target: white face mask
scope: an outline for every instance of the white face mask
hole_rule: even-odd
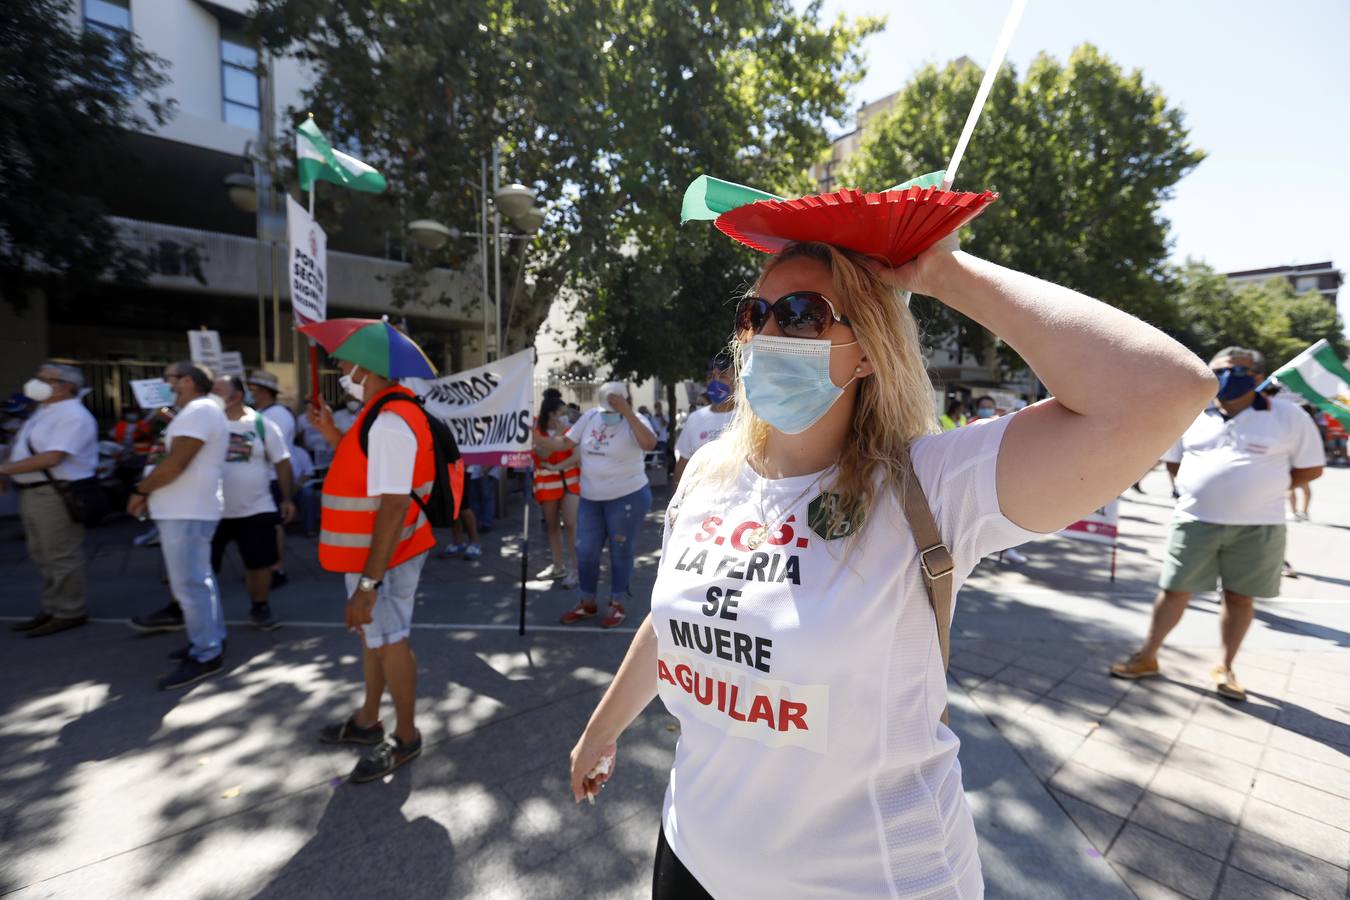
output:
[[[341,375],[339,381],[344,390],[352,397],[359,401],[364,401],[364,385],[353,380],[354,375],[360,368],[359,366],[353,368],[350,373]]]
[[[345,406],[348,411],[352,413],[358,412],[361,406],[361,402],[353,399],[346,402]]]
[[[53,387],[48,383],[36,378],[33,378],[24,383],[23,390],[24,395],[35,402],[41,403],[50,399],[54,392]]]

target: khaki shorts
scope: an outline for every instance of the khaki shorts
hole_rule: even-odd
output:
[[[1192,593],[1215,590],[1218,582],[1226,590],[1250,597],[1275,597],[1279,595],[1286,536],[1285,525],[1226,525],[1195,521],[1173,521],[1170,527],[1164,565],[1159,584],[1163,590]]]

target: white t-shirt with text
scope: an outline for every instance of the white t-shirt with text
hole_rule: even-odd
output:
[[[222,473],[229,442],[227,420],[218,398],[203,395],[191,401],[177,412],[165,431],[163,437],[166,454],[171,453],[174,440],[180,437],[194,438],[202,442],[202,446],[182,472],[169,484],[149,493],[149,511],[152,518],[215,521],[223,516]]]
[[[698,408],[689,414],[676,441],[675,454],[677,459],[690,459],[699,448],[712,441],[717,439],[730,424],[735,410],[724,412],[714,412],[711,406]]]
[[[1230,525],[1273,525],[1285,522],[1285,492],[1290,485],[1290,469],[1325,466],[1325,454],[1320,434],[1309,416],[1294,403],[1258,396],[1256,403],[1225,422],[1215,404],[1205,410],[1164,455],[1163,461],[1181,464],[1175,481],[1179,497],[1175,509],[1175,518]]]
[[[268,418],[246,407],[243,416],[237,420],[227,420],[228,442],[223,469],[223,518],[240,518],[278,511],[270,489],[270,483],[276,463],[290,458],[290,453],[279,427]],[[264,428],[265,441],[259,441],[258,424],[261,420]]]
[[[666,535],[652,602],[652,621],[658,645],[658,692],[680,723],[680,735],[664,805],[663,830],[672,850],[706,889],[716,897],[979,897],[983,885],[973,820],[962,788],[958,737],[939,720],[947,695],[934,615],[921,580],[917,546],[896,498],[886,493],[876,501],[857,540],[827,530],[817,515],[828,502],[829,473],[767,481],[743,465],[734,483],[704,481],[704,465],[719,457],[719,441],[700,449],[684,476],[685,494],[667,517]],[[991,424],[919,438],[911,450],[917,474],[955,561],[954,592],[982,557],[1037,536],[1006,519],[998,505],[995,476],[998,451],[1011,415]],[[752,549],[748,537],[764,522],[773,526],[766,542]]]
[[[644,453],[626,419],[619,418],[618,422],[606,423],[603,409],[596,408],[586,411],[565,437],[579,445],[581,474],[580,489],[582,498],[595,501],[613,500],[641,490],[648,482],[644,466]]]
[[[98,466],[98,430],[95,418],[79,399],[72,399],[41,405],[24,421],[15,439],[9,461],[16,462],[54,450],[63,452],[67,455],[59,464],[47,470],[53,479],[60,481],[72,481],[93,477]],[[15,482],[22,484],[33,484],[47,481],[46,475],[40,471],[12,476]]]

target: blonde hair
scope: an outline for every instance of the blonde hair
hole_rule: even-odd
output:
[[[867,256],[823,243],[792,243],[767,261],[749,294],[756,294],[767,275],[789,260],[812,259],[824,265],[831,273],[834,301],[842,301],[863,355],[872,363],[873,374],[857,380],[857,393],[849,430],[829,488],[839,499],[823,508],[829,517],[824,532],[831,533],[844,522],[866,527],[868,512],[884,489],[898,495],[903,490],[909,446],[916,437],[937,431],[932,389],[920,347],[917,323],[894,289],[882,281]],[[710,477],[724,482],[734,478],[743,460],[762,459],[771,426],[755,415],[745,395],[743,381],[738,377],[734,419],[724,435],[730,446],[709,468]],[[742,366],[742,344],[734,341],[731,347],[739,376]]]

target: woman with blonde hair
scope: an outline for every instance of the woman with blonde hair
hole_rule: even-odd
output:
[[[956,590],[982,556],[1063,527],[1115,497],[1160,455],[1214,395],[1215,380],[1201,361],[1158,330],[1101,302],[960,252],[951,237],[895,270],[840,246],[789,243],[772,257],[736,312],[734,346],[740,378],[735,420],[722,438],[697,451],[669,511],[652,609],[570,756],[574,798],[593,796],[612,775],[617,738],[658,692],[681,726],[657,847],[654,897],[979,897],[984,892],[973,821],[962,790],[957,737],[946,725],[945,647],[927,593],[927,581]],[[939,434],[915,323],[896,289],[932,296],[991,330],[1021,354],[1055,396],[1022,412]],[[927,511],[942,539],[919,550]],[[1112,405],[1101,405],[1101,392],[1114,387]]]

